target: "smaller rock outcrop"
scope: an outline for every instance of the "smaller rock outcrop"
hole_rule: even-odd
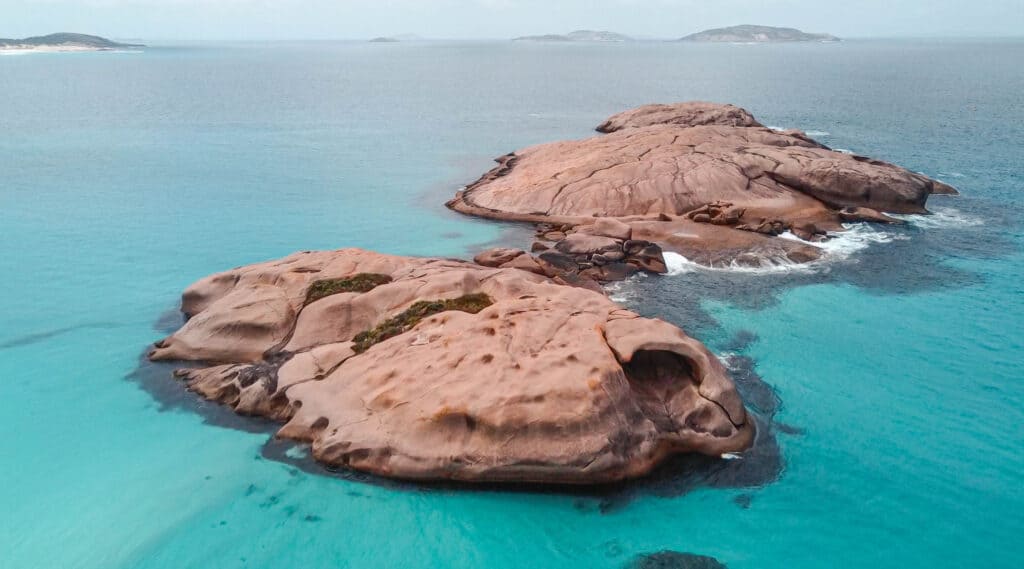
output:
[[[633,229],[631,225],[613,218],[599,218],[591,222],[577,226],[561,225],[556,229],[549,224],[538,224],[536,234],[539,240],[532,243],[531,250],[537,257],[519,249],[497,248],[483,251],[474,257],[474,262],[483,266],[505,268],[516,268],[553,278],[557,278],[568,284],[597,290],[588,280],[603,283],[622,280],[640,271],[660,274],[668,271],[661,246],[643,239],[633,239]]]
[[[840,209],[838,212],[839,218],[846,222],[866,222],[890,224],[901,223],[899,219],[894,218],[872,208],[851,206]]]
[[[763,241],[789,232],[806,241],[824,241],[830,232],[842,231],[845,223],[866,221],[892,223],[895,219],[880,212],[922,215],[931,194],[956,194],[956,190],[946,184],[886,162],[832,150],[799,131],[781,131],[763,127],[751,114],[739,107],[702,102],[648,105],[614,115],[596,127],[603,135],[581,140],[535,145],[498,158],[496,167],[448,201],[449,208],[470,215],[538,224],[538,244],[530,248],[541,252],[548,242],[560,252],[597,266],[619,261],[608,239],[626,240],[627,227],[631,238],[649,241],[703,265],[707,260],[726,265],[755,265],[780,260],[807,262],[821,257],[821,250],[787,239],[777,244]],[[646,270],[658,264],[633,263]],[[593,271],[605,278],[616,271]]]
[[[488,267],[499,267],[513,260],[524,253],[522,250],[509,248],[496,248],[489,249],[478,254],[473,258],[474,262],[480,265]]]

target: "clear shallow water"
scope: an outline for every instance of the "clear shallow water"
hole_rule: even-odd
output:
[[[440,44],[311,44],[166,46],[138,53],[37,55],[0,58],[0,258],[4,281],[0,325],[0,551],[11,568],[362,567],[619,567],[637,553],[669,549],[713,555],[733,568],[894,567],[1017,567],[1024,520],[1024,325],[1024,262],[1020,222],[1024,112],[1024,42],[849,42],[837,45],[767,46]],[[817,131],[825,144],[891,160],[956,184],[965,196],[932,200],[944,215],[890,231],[893,238],[811,274],[685,273],[666,278],[637,279],[617,291],[634,309],[678,323],[722,353],[741,330],[758,337],[744,351],[783,403],[777,418],[804,433],[778,436],[786,467],[777,481],[755,489],[702,489],[672,498],[645,494],[604,512],[600,501],[563,495],[396,489],[310,474],[260,456],[266,435],[213,426],[189,409],[164,409],[130,377],[145,345],[164,334],[154,327],[190,282],[211,272],[300,250],[354,245],[407,254],[458,255],[503,237],[504,226],[452,215],[440,206],[453,189],[490,167],[490,158],[527,144],[588,134],[603,117],[638,103],[690,99],[722,100],[745,106],[767,124]]]

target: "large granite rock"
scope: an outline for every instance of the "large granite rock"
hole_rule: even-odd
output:
[[[519,268],[492,268],[459,261],[388,256],[356,249],[303,253],[206,277],[187,288],[181,307],[189,319],[179,331],[154,345],[152,360],[188,360],[205,366],[178,371],[190,389],[242,412],[285,422],[278,436],[311,443],[314,458],[325,463],[402,479],[595,484],[640,476],[674,453],[718,454],[743,450],[751,443],[754,428],[724,367],[701,344],[672,325],[624,310],[596,291],[556,284],[548,278]]]

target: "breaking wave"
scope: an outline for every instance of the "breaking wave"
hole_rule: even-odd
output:
[[[831,263],[848,259],[858,252],[876,244],[889,243],[896,240],[908,239],[907,236],[885,232],[872,225],[864,223],[844,224],[846,231],[830,234],[832,239],[822,242],[805,242],[787,230],[780,238],[789,239],[808,244],[822,250],[823,254],[819,260],[808,263],[796,263],[787,258],[764,258],[758,266],[741,265],[735,262],[726,265],[708,266],[691,261],[684,256],[673,252],[665,252],[664,256],[669,275],[676,275],[702,271],[723,271],[741,273],[760,273],[811,272],[819,270]]]
[[[917,228],[926,229],[957,227],[969,227],[978,226],[984,223],[983,219],[966,214],[954,208],[944,207],[942,208],[934,208],[931,214],[889,214],[893,217],[901,220]]]
[[[663,252],[669,276],[704,271],[719,271],[741,273],[780,273],[796,271],[809,270],[811,264],[798,264],[786,258],[764,258],[760,265],[754,266],[738,264],[734,261],[726,265],[708,266],[697,263],[680,254],[672,252]]]
[[[829,136],[832,134],[830,132],[821,130],[806,130],[802,132],[806,135],[812,137],[820,137]],[[793,129],[774,125],[769,125],[765,128],[767,128],[771,130],[781,132]]]

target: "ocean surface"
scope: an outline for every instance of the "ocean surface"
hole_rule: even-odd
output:
[[[160,45],[138,53],[0,55],[0,558],[4,569],[622,567],[639,554],[670,550],[713,556],[734,569],[877,567],[1020,568],[1024,522],[1024,187],[1024,41],[921,40],[763,46],[662,44],[574,45],[492,42],[208,44]],[[856,227],[831,245],[829,261],[810,270],[707,271],[675,258],[670,276],[639,278],[614,287],[613,295],[638,312],[671,320],[708,344],[756,388],[759,409],[771,418],[780,464],[774,475],[743,488],[705,484],[673,493],[638,489],[625,497],[398,486],[333,476],[265,455],[266,425],[215,420],[219,410],[188,395],[168,376],[140,364],[143,350],[181,322],[174,312],[182,288],[209,273],[306,249],[360,246],[400,254],[463,256],[495,242],[523,244],[524,229],[451,214],[441,205],[455,190],[491,167],[491,158],[531,143],[585,136],[606,116],[639,104],[694,99],[743,105],[767,125],[804,129],[824,144],[892,161],[951,183],[964,195],[931,199],[932,217],[911,217],[903,228]]]

